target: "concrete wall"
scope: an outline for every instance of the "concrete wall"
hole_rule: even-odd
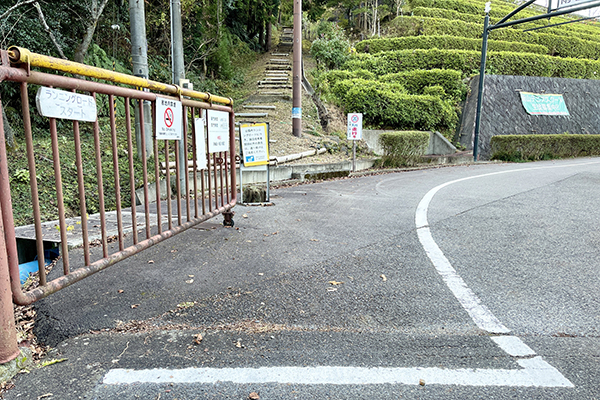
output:
[[[490,138],[496,135],[519,134],[560,134],[566,132],[573,134],[600,134],[600,81],[558,78],[486,75],[482,109],[479,142],[479,151],[482,159],[490,158]],[[520,91],[551,94],[562,94],[571,116],[556,116],[530,115],[526,113],[519,95]],[[478,87],[478,76],[471,79],[470,92],[465,104],[459,134],[459,142],[469,149],[473,149],[473,140]]]

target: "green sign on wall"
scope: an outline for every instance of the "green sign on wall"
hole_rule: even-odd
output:
[[[563,94],[541,94],[526,92],[520,92],[521,100],[526,112],[531,115],[564,115],[568,116],[570,115],[563,98]]]

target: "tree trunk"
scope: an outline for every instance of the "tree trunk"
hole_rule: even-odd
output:
[[[88,50],[93,38],[97,25],[97,23],[105,7],[109,0],[100,0],[102,1],[100,5],[98,5],[98,0],[93,0],[91,6],[89,10],[91,17],[86,28],[86,32],[82,41],[77,47],[74,54],[74,59],[76,62],[83,63]]]
[[[266,38],[265,51],[267,52],[271,51],[272,43],[272,25],[270,21],[267,21],[266,26]]]
[[[259,45],[261,52],[266,52],[265,36],[264,21],[261,21],[258,23],[259,27]]]

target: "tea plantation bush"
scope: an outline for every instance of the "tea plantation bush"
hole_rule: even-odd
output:
[[[431,48],[444,49],[471,50],[481,51],[482,39],[467,38],[445,35],[432,35],[430,36],[417,36],[386,38],[380,38],[364,40],[356,44],[355,48],[359,52],[374,54],[384,51],[390,51],[412,49],[433,49]],[[488,51],[508,51],[528,53],[548,54],[549,50],[546,46],[505,41],[493,40],[488,40]]]
[[[413,131],[399,131],[397,132],[386,132],[381,134],[379,138],[381,144],[384,152],[382,159],[382,165],[386,167],[398,167],[415,165],[426,152],[429,140],[429,132]]]
[[[566,158],[588,156],[596,156],[600,155],[600,135],[570,134],[564,134],[542,135],[501,135],[492,137],[491,142],[491,158],[494,159],[508,161],[535,161],[545,159]]]
[[[451,101],[445,101],[436,96],[426,95],[410,95],[394,89],[389,84],[373,81],[367,81],[358,79],[350,81],[339,81],[332,90],[344,107],[346,112],[362,112],[365,120],[371,125],[379,127],[393,126],[391,127],[401,126],[407,129],[429,130],[433,129],[449,131],[455,128],[458,120],[457,113]]]

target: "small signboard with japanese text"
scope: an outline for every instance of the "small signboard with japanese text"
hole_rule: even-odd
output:
[[[229,129],[229,113],[223,111],[207,110],[208,141],[208,149],[209,153],[227,152],[229,149],[230,134]]]
[[[201,170],[207,168],[206,140],[205,131],[205,122],[204,118],[195,118],[194,122],[195,126],[195,136],[196,156],[197,168]]]
[[[182,102],[167,98],[157,97],[156,102],[156,119],[155,123],[156,133],[156,138],[159,140],[181,140],[183,135],[183,121]]]
[[[362,140],[362,113],[348,113],[347,132],[347,140]]]
[[[267,123],[260,123],[258,124],[247,124],[241,125],[240,132],[240,136],[244,167],[256,166],[269,164],[268,135]]]
[[[39,87],[36,97],[36,103],[38,110],[42,116],[54,118],[91,122],[95,122],[97,118],[97,110],[95,98],[90,96],[47,87]]]
[[[562,94],[543,94],[524,92],[520,92],[521,101],[527,113],[531,115],[541,115],[564,116],[570,116],[569,112],[567,108]]]

